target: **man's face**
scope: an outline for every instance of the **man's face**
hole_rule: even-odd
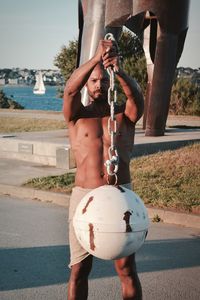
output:
[[[107,94],[109,86],[109,78],[105,70],[103,70],[98,64],[94,69],[90,76],[86,85],[87,87],[88,93],[91,99],[91,101],[102,100],[106,100],[107,98]]]

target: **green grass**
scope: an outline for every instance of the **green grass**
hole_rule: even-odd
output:
[[[66,123],[63,121],[59,120],[39,119],[26,118],[10,117],[2,117],[1,115],[0,129],[0,133],[4,133],[23,132],[42,131],[51,130],[62,129],[66,128]]]
[[[181,211],[186,211],[191,212],[200,210],[200,144],[194,144],[177,150],[162,152],[152,155],[132,160],[130,165],[132,182],[133,183],[135,192],[142,198],[145,203],[155,207],[175,209]]]
[[[31,187],[38,189],[47,190],[56,192],[71,193],[72,189],[74,185],[75,175],[75,173],[69,173],[65,174],[57,176],[50,176],[39,178],[35,178],[28,181],[24,184],[24,186]]]
[[[194,144],[177,150],[162,152],[155,154],[138,158],[132,160],[130,166],[132,182],[135,191],[143,200],[149,206],[174,209],[179,211],[194,212],[200,212],[200,144]],[[41,178],[37,178],[30,181],[26,185],[36,188],[69,193],[74,185],[74,172],[59,176],[52,176]]]

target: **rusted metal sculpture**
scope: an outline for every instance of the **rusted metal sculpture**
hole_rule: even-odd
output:
[[[146,136],[159,136],[164,135],[169,106],[171,90],[175,69],[182,53],[185,39],[188,27],[189,0],[97,0],[79,0],[79,51],[77,65],[81,64],[90,58],[94,53],[98,44],[99,39],[104,38],[105,33],[112,32],[117,40],[124,25],[136,34],[144,33],[144,43],[143,45],[147,62],[148,83],[147,87],[145,103],[144,123],[145,133]],[[87,102],[86,93],[83,98]]]

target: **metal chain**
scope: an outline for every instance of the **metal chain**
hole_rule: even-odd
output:
[[[117,92],[115,84],[115,70],[110,67],[106,69],[108,73],[110,78],[110,86],[108,90],[108,103],[110,107],[110,116],[108,120],[108,132],[110,136],[110,140],[111,140],[110,146],[108,149],[108,153],[109,159],[105,161],[104,165],[106,166],[107,174],[107,180],[108,184],[110,184],[109,180],[109,176],[113,176],[115,177],[115,181],[114,185],[116,185],[118,180],[117,175],[118,168],[119,162],[119,158],[117,148],[115,144],[115,138],[117,131],[117,122],[115,116],[115,105],[117,101]],[[115,41],[113,34],[109,33],[105,35],[105,39],[109,39]]]

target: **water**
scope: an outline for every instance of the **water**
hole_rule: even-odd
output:
[[[43,110],[58,111],[62,111],[63,100],[61,98],[57,98],[57,87],[53,86],[47,86],[45,95],[37,95],[33,94],[33,87],[31,86],[25,86],[21,87],[17,86],[4,86],[3,89],[7,97],[8,97],[16,101],[20,104],[24,106],[25,109],[34,110]],[[11,94],[13,97],[11,98]]]

